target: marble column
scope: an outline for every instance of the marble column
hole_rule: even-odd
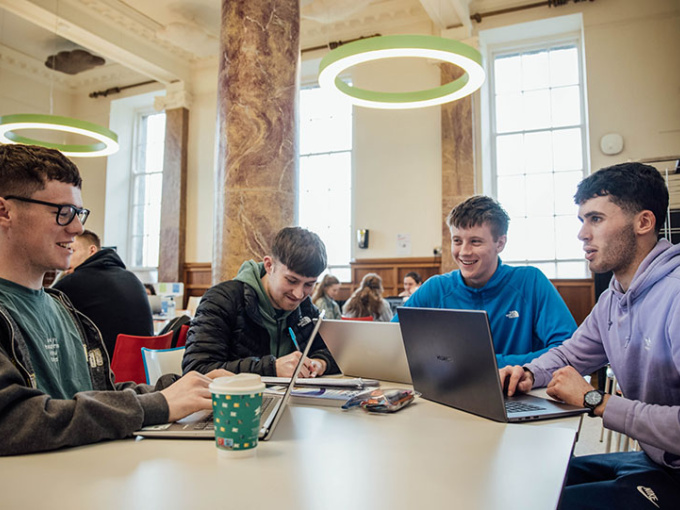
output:
[[[299,82],[299,0],[222,0],[221,54],[218,81],[218,154],[216,179],[213,266],[213,283],[233,278],[244,260],[259,260],[269,252],[269,244],[278,230],[295,223],[297,175],[297,94]]]
[[[451,254],[451,247],[450,233],[445,220],[452,208],[475,193],[474,146],[472,96],[468,96],[456,101],[442,105],[441,110],[442,156],[442,272],[447,272],[457,268]],[[441,64],[441,71],[442,83],[449,83],[462,75],[462,70],[456,66],[449,64]]]
[[[178,82],[169,86],[165,96],[156,96],[154,105],[157,110],[165,110],[166,120],[161,211],[160,244],[158,278],[160,282],[182,282],[185,259],[187,166],[190,95],[182,83]]]

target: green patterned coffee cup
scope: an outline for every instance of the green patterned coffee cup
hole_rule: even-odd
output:
[[[253,454],[258,442],[262,401],[262,396],[265,386],[259,375],[255,374],[245,373],[227,377],[215,378],[209,386],[212,396],[216,446],[219,452],[229,455],[248,455]]]

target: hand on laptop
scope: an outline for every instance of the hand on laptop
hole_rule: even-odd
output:
[[[518,392],[526,393],[531,390],[534,382],[531,373],[525,370],[522,366],[517,365],[515,366],[507,366],[499,370],[499,374],[502,387],[507,388],[506,395],[511,396]]]
[[[165,398],[168,404],[169,413],[168,420],[170,422],[176,421],[200,410],[212,408],[212,397],[208,386],[215,377],[230,376],[235,374],[222,369],[210,371],[206,376],[197,372],[190,372],[186,374],[170,386],[160,392]]]

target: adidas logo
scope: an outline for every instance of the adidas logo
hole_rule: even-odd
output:
[[[519,318],[519,312],[515,310],[513,310],[511,311],[505,315],[506,317],[510,319],[514,319]]]
[[[657,505],[658,500],[657,496],[651,488],[642,486],[637,486],[637,490],[647,499],[655,506],[658,508],[660,508],[658,504]]]

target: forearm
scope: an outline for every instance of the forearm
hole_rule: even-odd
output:
[[[78,393],[72,400],[61,400],[53,399],[37,390],[14,384],[3,388],[0,397],[8,405],[0,407],[0,455],[22,454],[93,443],[101,441],[128,437],[143,426],[167,422],[168,410],[166,399],[158,392],[139,395],[130,389],[122,391],[95,391]]]

